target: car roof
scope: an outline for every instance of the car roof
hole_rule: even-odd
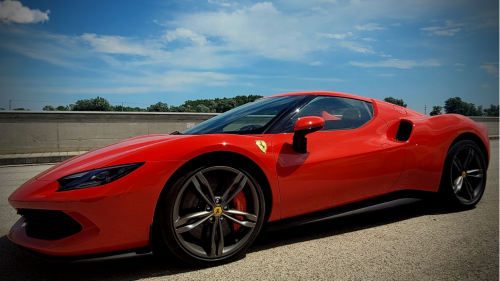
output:
[[[333,96],[356,99],[365,101],[369,102],[373,102],[373,99],[360,96],[353,95],[345,93],[338,92],[322,91],[310,91],[306,92],[296,92],[280,94],[265,97],[263,98],[268,98],[284,96],[305,95],[314,95]]]

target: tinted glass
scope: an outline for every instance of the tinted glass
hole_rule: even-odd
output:
[[[221,114],[183,132],[183,134],[212,134],[221,133],[244,134],[261,134],[282,114],[304,96],[285,96],[280,97],[261,99],[241,106]]]
[[[298,118],[306,116],[317,116],[325,119],[325,125],[322,131],[343,130],[359,128],[370,121],[373,117],[373,105],[370,103],[354,99],[335,97],[319,96],[314,99],[297,112],[283,128],[281,132],[293,132],[293,125],[297,120]]]

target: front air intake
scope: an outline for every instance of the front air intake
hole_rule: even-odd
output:
[[[407,141],[409,138],[411,134],[413,126],[412,124],[406,121],[401,121],[396,135],[396,140],[399,141]]]
[[[76,234],[82,230],[82,226],[70,216],[62,211],[29,209],[19,209],[19,214],[25,217],[25,225],[26,235],[31,238],[46,240],[55,240],[64,238]]]

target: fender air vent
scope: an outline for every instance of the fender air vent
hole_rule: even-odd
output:
[[[413,125],[410,123],[405,121],[401,121],[396,135],[396,140],[399,141],[407,141],[409,138],[411,134]]]

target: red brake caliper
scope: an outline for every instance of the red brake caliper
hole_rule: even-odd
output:
[[[234,208],[238,210],[246,212],[247,210],[247,200],[245,196],[243,191],[240,191],[234,198]],[[233,224],[234,230],[237,231],[238,231],[241,226],[240,224],[234,223]],[[245,219],[241,216],[235,216],[236,219],[242,220]]]

